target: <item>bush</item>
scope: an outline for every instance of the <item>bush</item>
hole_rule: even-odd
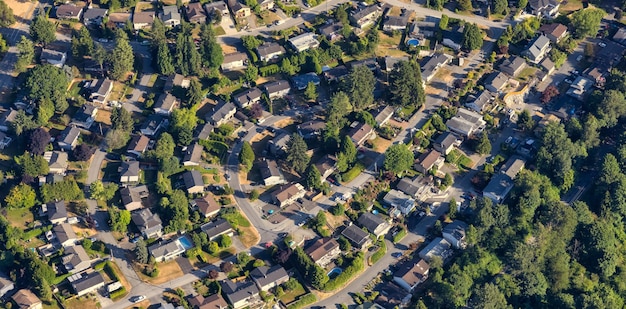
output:
[[[393,236],[392,242],[395,244],[402,240],[407,234],[407,230],[405,228],[401,228],[397,233],[395,236]]]
[[[115,281],[119,281],[120,280],[119,277],[112,266],[111,262],[110,261],[106,261],[104,266],[103,269],[104,271],[109,277],[110,278]]]
[[[262,77],[266,77],[277,73],[281,70],[277,64],[272,64],[267,66],[259,68],[259,73]]]
[[[342,175],[342,181],[345,182],[349,182],[355,178],[359,175],[360,175],[364,168],[365,168],[361,163],[357,163],[355,166]]]
[[[358,252],[354,257],[348,266],[344,270],[343,272],[333,279],[328,281],[324,286],[324,291],[333,291],[343,286],[354,276],[361,271],[364,267],[364,256],[362,252]]]
[[[94,270],[99,271],[103,270],[105,266],[108,261],[103,262],[99,263],[94,266]]]
[[[114,291],[109,294],[110,298],[114,301],[118,300],[126,296],[127,294],[126,288],[122,287],[119,289]]]
[[[384,240],[382,240],[378,242],[379,248],[375,253],[371,255],[370,260],[370,264],[372,264],[372,265],[379,261],[385,255],[387,250],[386,248],[386,244]]]
[[[317,300],[316,296],[312,293],[308,293],[300,297],[289,305],[288,304],[287,309],[299,309],[316,302]]]

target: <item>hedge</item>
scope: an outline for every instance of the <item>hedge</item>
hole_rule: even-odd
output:
[[[308,293],[298,298],[298,299],[287,306],[287,309],[299,309],[316,302],[317,300],[316,296],[312,293]]]
[[[103,270],[105,266],[108,261],[104,261],[104,262],[99,263],[94,266],[94,270],[99,271]]]
[[[392,240],[394,244],[398,243],[400,241],[407,235],[407,231],[405,228],[401,228],[393,238]]]
[[[332,291],[343,286],[354,276],[364,269],[364,256],[362,252],[359,252],[352,260],[349,266],[345,268],[343,272],[333,279],[328,281],[324,286],[324,291]]]
[[[112,266],[110,261],[106,261],[104,266],[103,269],[104,271],[109,277],[110,278],[115,281],[119,281],[120,280],[119,277],[116,272]]]
[[[29,240],[37,237],[43,233],[43,230],[40,228],[34,228],[29,231],[24,233],[22,237],[23,240]]]
[[[378,242],[379,246],[379,248],[375,253],[370,256],[370,265],[372,265],[379,261],[385,255],[387,251],[386,244],[384,240],[382,240]]]
[[[342,175],[342,181],[345,182],[349,182],[361,174],[361,173],[365,168],[361,163],[357,163],[354,167],[349,170]]]
[[[259,72],[262,77],[267,77],[267,76],[275,74],[279,72],[280,70],[279,66],[275,64],[272,64],[267,66],[259,68]]]
[[[121,288],[110,293],[109,295],[112,300],[115,301],[124,297],[127,295],[127,291],[126,291],[125,287],[122,286]]]

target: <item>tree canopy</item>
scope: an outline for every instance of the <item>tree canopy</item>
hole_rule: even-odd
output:
[[[297,173],[303,173],[306,169],[309,163],[310,159],[307,153],[308,147],[306,143],[302,137],[298,133],[293,133],[288,143],[287,148],[287,160]]]
[[[465,26],[463,33],[462,46],[465,49],[470,51],[480,49],[483,44],[483,34],[477,24],[473,23],[470,23]]]
[[[56,39],[56,29],[55,24],[48,19],[46,15],[38,14],[33,20],[30,26],[30,34],[34,42],[44,45],[44,46],[50,43]]]
[[[425,95],[420,66],[416,61],[401,61],[395,64],[394,68],[390,74],[389,89],[392,96],[392,103],[396,105],[420,107],[425,103]]]
[[[599,28],[600,23],[602,19],[606,14],[603,10],[596,8],[585,8],[572,13],[569,17],[571,23],[573,27],[574,36],[577,38],[583,38],[587,36],[593,35]]]
[[[8,27],[15,23],[15,17],[13,13],[13,10],[4,1],[0,1],[0,27]]]
[[[111,63],[110,76],[113,79],[117,80],[121,80],[126,77],[127,73],[133,70],[134,60],[134,56],[132,48],[129,43],[128,38],[123,35],[118,35],[123,30],[118,30],[118,34],[116,37],[116,44],[111,54],[109,59]]]
[[[349,96],[355,110],[357,111],[365,109],[371,105],[375,99],[373,94],[376,82],[374,74],[367,66],[361,65],[353,68],[345,80],[344,87],[343,85],[344,90]]]
[[[55,103],[55,108],[63,104],[67,107],[66,95],[66,91],[69,84],[69,79],[63,70],[48,64],[35,66],[32,70],[29,71],[24,84],[25,89],[29,97],[35,101],[48,100]]]
[[[385,169],[392,172],[396,174],[400,174],[410,169],[414,162],[414,157],[413,153],[406,145],[402,144],[395,144],[390,146],[385,153],[385,157],[383,165]]]

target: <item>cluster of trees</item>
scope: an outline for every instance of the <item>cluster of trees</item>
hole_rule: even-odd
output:
[[[414,156],[412,152],[407,145],[403,144],[394,144],[387,149],[385,153],[385,158],[383,164],[385,170],[390,171],[397,175],[400,175],[411,168],[414,162]]]
[[[48,64],[36,66],[28,72],[23,86],[29,98],[36,102],[34,125],[32,121],[29,126],[34,127],[47,124],[49,120],[55,112],[62,113],[69,107],[66,96],[66,92],[70,79],[63,70]]]
[[[186,194],[180,190],[174,190],[171,194],[162,197],[159,203],[159,211],[164,222],[164,231],[167,233],[177,231],[189,230],[191,226],[188,220],[189,218],[189,213],[188,200]]]
[[[284,57],[281,61],[280,66],[280,72],[289,75],[294,75],[298,73],[304,73],[313,72],[319,75],[322,71],[322,64],[327,63],[335,59],[339,59],[342,55],[342,51],[340,47],[331,43],[321,44],[319,49],[310,49],[300,53],[294,54],[288,57]]]
[[[389,90],[391,94],[391,99],[394,104],[405,107],[410,106],[417,108],[421,107],[425,102],[425,95],[423,82],[421,74],[421,69],[418,63],[414,60],[408,61],[401,61],[395,64],[395,65],[389,76]]]
[[[127,144],[130,139],[130,135],[134,128],[134,120],[131,113],[122,107],[117,107],[119,108],[114,108],[111,112],[111,129],[106,133],[105,140],[109,149],[118,149],[123,147]]]
[[[84,194],[74,179],[70,179],[59,182],[57,182],[50,184],[44,184],[40,189],[41,202],[46,203],[51,202],[57,200],[72,201],[76,201],[84,199]]]
[[[464,28],[462,42],[462,47],[465,49],[470,51],[480,49],[483,44],[483,33],[480,29],[477,24],[473,23],[467,23]]]
[[[242,148],[239,154],[239,161],[240,163],[243,167],[246,172],[249,172],[252,168],[255,158],[254,150],[253,150],[251,145],[248,141],[244,141],[242,145]]]
[[[187,108],[180,108],[175,110],[172,114],[172,124],[170,128],[171,134],[176,137],[176,141],[181,145],[185,146],[190,144],[193,139],[193,131],[198,123],[198,119],[196,115],[195,107],[191,107]]]

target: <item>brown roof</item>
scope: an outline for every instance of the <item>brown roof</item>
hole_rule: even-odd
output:
[[[208,195],[204,197],[199,199],[196,199],[195,202],[200,212],[205,215],[214,213],[215,212],[220,210],[221,206],[220,206],[212,195]]]
[[[78,17],[84,8],[73,5],[68,4],[64,4],[59,6],[56,10],[56,14],[58,18],[67,18]]]
[[[435,150],[429,150],[431,151],[425,153],[420,156],[418,160],[418,164],[422,166],[422,167],[429,168],[436,162],[439,157],[441,157],[441,153]]]
[[[399,277],[403,279],[407,283],[412,286],[418,283],[423,281],[427,278],[430,266],[427,262],[421,259],[417,263],[405,265],[397,271],[394,275],[395,277]]]
[[[133,15],[133,23],[142,23],[149,24],[153,23],[155,15],[155,13],[153,12],[135,12]]]
[[[136,151],[141,152],[145,151],[147,147],[150,140],[147,136],[143,135],[135,135],[131,140],[128,147],[128,151]]]
[[[115,23],[124,23],[129,20],[130,20],[131,16],[131,14],[129,13],[110,13],[109,16],[109,21]]]
[[[192,298],[188,299],[189,303],[193,308],[202,309],[218,309],[227,308],[228,306],[227,302],[224,300],[220,294],[214,294],[207,297],[203,297],[202,295],[198,295]]]
[[[369,124],[365,123],[358,124],[355,128],[350,131],[349,136],[354,140],[358,142],[362,140],[362,139],[373,131],[373,129]]]
[[[296,183],[278,191],[275,195],[276,199],[280,202],[287,200],[291,198],[299,193],[304,190],[303,186],[298,183]]]
[[[224,55],[224,59],[223,63],[230,63],[238,61],[243,61],[247,59],[248,58],[246,54],[245,53],[237,52],[235,53],[233,53]]]
[[[41,303],[41,301],[34,293],[27,289],[21,289],[15,294],[14,294],[12,298],[18,306],[20,308],[29,308],[33,305],[39,303]]]
[[[567,27],[559,23],[554,23],[552,24],[546,24],[540,27],[539,31],[546,34],[550,34],[555,37],[558,38],[562,36],[562,35],[568,31]]]
[[[327,254],[329,252],[333,250],[338,247],[339,247],[339,243],[335,240],[331,238],[325,238],[323,239],[319,239],[308,248],[304,251],[313,261],[317,261]]]

